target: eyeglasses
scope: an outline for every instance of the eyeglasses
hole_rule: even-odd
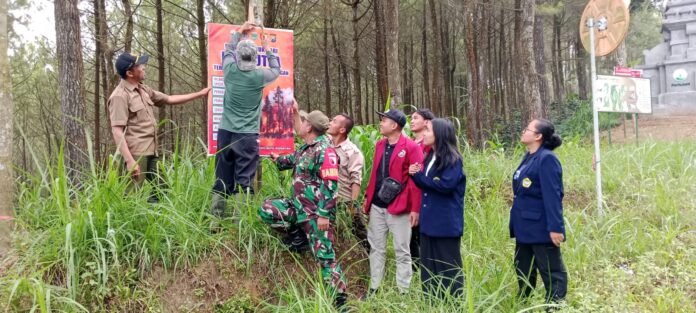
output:
[[[532,132],[536,134],[540,133],[539,132],[528,128],[525,128],[522,132],[522,134],[526,133],[527,131]]]

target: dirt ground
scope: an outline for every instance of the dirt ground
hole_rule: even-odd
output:
[[[673,141],[689,139],[696,139],[696,115],[665,116],[663,115],[638,115],[638,140],[643,141],[647,139],[651,139],[657,141]],[[635,138],[634,123],[632,119],[628,119],[621,125],[611,130],[611,143],[631,143],[635,142]],[[608,132],[603,132],[602,137],[608,138]]]
[[[318,265],[309,252],[294,256],[289,252],[284,250],[275,256],[283,269],[269,267],[268,264],[258,262],[258,258],[267,257],[273,253],[269,251],[252,251],[252,258],[257,260],[250,269],[238,259],[246,260],[248,256],[245,251],[224,252],[221,254],[205,257],[203,261],[189,268],[173,271],[166,271],[160,268],[154,270],[144,285],[156,290],[164,312],[218,312],[225,311],[252,312],[257,311],[260,303],[276,304],[279,300],[276,291],[278,285],[289,286],[288,280],[302,281],[307,278],[305,272],[318,273]],[[367,254],[353,246],[354,241],[339,239],[336,245],[344,272],[350,282],[358,282],[349,285],[348,292],[353,298],[358,298],[366,292],[366,278],[360,276],[369,272],[367,265]],[[243,299],[239,305],[225,308],[224,303],[231,298]]]

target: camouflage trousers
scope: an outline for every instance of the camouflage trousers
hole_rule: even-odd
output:
[[[259,209],[259,215],[262,220],[273,228],[282,232],[284,232],[294,227],[298,227],[304,230],[309,242],[312,253],[319,263],[321,267],[321,274],[324,281],[327,285],[331,294],[339,294],[346,292],[347,282],[339,263],[336,260],[336,255],[333,247],[334,235],[334,229],[333,224],[327,232],[318,230],[316,219],[311,219],[304,221],[298,222],[298,211],[294,206],[291,199],[270,199],[265,201]]]

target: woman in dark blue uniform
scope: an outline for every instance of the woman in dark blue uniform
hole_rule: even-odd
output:
[[[520,141],[527,146],[528,151],[514,174],[512,186],[514,194],[513,204],[510,213],[510,236],[516,239],[515,260],[520,296],[529,297],[536,285],[537,270],[545,285],[547,302],[557,302],[565,298],[567,287],[567,272],[561,256],[560,244],[565,240],[565,232],[562,203],[563,195],[562,168],[559,161],[552,151],[562,144],[561,138],[555,133],[554,125],[546,119],[535,119],[523,131]]]
[[[447,291],[454,296],[460,296],[463,292],[464,276],[462,270],[461,245],[464,223],[464,200],[466,184],[466,178],[463,168],[463,159],[458,150],[456,132],[452,123],[446,119],[436,118],[431,121],[424,131],[423,143],[430,148],[424,163],[411,165],[409,171],[415,183],[422,191],[422,200],[420,214],[420,252],[421,278],[424,292],[444,298]]]

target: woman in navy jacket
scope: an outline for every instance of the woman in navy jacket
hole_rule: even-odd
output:
[[[546,119],[535,119],[523,130],[520,141],[527,146],[528,151],[514,174],[512,185],[514,196],[513,204],[510,213],[510,236],[516,239],[515,260],[520,296],[529,297],[536,284],[537,270],[543,280],[546,290],[546,300],[556,302],[564,298],[567,290],[567,273],[561,255],[560,245],[565,239],[565,232],[562,202],[564,196],[561,164],[552,151],[562,144],[561,138],[555,133],[554,125]]]
[[[409,174],[413,175],[413,182],[422,190],[422,199],[419,223],[420,227],[421,279],[423,283],[423,289],[426,293],[435,294],[442,297],[447,289],[453,296],[461,295],[464,277],[461,268],[462,262],[460,249],[464,223],[464,217],[463,213],[466,179],[463,169],[462,157],[457,148],[457,140],[454,127],[451,122],[445,119],[438,118],[432,120],[424,132],[423,143],[431,148],[423,164],[412,165],[409,169]]]

